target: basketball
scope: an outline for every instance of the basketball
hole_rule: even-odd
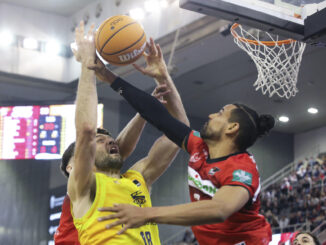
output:
[[[95,43],[97,51],[103,59],[111,64],[116,65],[127,65],[135,62],[143,53],[145,49],[146,45],[146,35],[142,26],[136,21],[128,16],[122,15],[118,15],[110,18],[104,21],[97,30]]]

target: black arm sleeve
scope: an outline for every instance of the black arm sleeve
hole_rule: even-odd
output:
[[[139,112],[142,117],[165,134],[167,137],[179,146],[182,147],[182,143],[185,137],[191,132],[191,128],[174,118],[167,110],[157,99],[143,91],[133,86],[124,80],[119,77],[111,84],[111,87],[122,95],[135,110]]]

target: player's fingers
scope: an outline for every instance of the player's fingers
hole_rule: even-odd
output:
[[[119,221],[116,221],[110,224],[106,225],[106,229],[109,229],[113,227],[118,225],[122,225],[123,223],[123,221],[121,220],[117,220]]]
[[[156,47],[158,52],[158,56],[161,58],[163,56],[161,48],[159,44],[156,44]]]
[[[130,226],[128,225],[124,225],[123,229],[122,229],[116,234],[120,235],[123,234],[126,230],[130,228]]]
[[[151,36],[150,41],[153,51],[153,55],[155,55],[155,57],[158,53],[155,43],[153,38]]]
[[[165,90],[167,88],[167,84],[165,83],[164,83],[157,85],[158,86],[154,89],[157,91]]]
[[[76,26],[75,38],[76,36],[76,42],[78,43],[83,39],[84,27],[84,23],[82,20],[77,28]]]
[[[150,45],[148,41],[146,41],[146,46],[145,50],[151,51],[150,50]]]
[[[168,85],[160,85],[156,87],[155,92],[156,93],[161,93],[166,91],[170,89],[166,86]]]
[[[150,40],[149,43],[148,41],[146,45],[148,46],[149,54],[151,55],[155,54],[154,53],[153,45],[152,47]]]
[[[91,64],[93,65],[88,65],[87,68],[91,70],[98,71],[100,69],[99,65],[95,64]]]
[[[98,221],[104,221],[114,219],[116,219],[120,217],[120,215],[115,213],[116,214],[112,214],[107,216],[103,216],[98,218]]]
[[[93,22],[92,25],[91,25],[89,30],[88,33],[88,37],[93,37],[94,33],[95,24]]]
[[[143,53],[143,55],[146,59],[149,55],[145,50]]]
[[[155,97],[159,97],[159,98],[164,96],[170,93],[171,91],[172,90],[168,90],[160,92],[159,92],[155,94]]]
[[[118,212],[118,209],[115,207],[101,207],[103,208],[98,208],[98,211],[103,212]]]
[[[79,28],[81,33],[84,33],[84,22],[82,19],[80,22],[80,28]]]
[[[79,35],[80,30],[79,32],[79,27],[76,27],[75,30],[75,43],[79,43],[80,39],[80,33]]]

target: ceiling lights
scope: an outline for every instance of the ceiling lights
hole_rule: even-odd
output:
[[[38,41],[36,39],[30,38],[25,38],[23,41],[23,48],[27,49],[36,50],[38,47]]]
[[[278,119],[279,121],[283,123],[287,123],[289,121],[289,117],[282,115],[284,116],[280,116]]]
[[[313,107],[310,107],[307,111],[311,114],[317,114],[318,113],[318,109]]]

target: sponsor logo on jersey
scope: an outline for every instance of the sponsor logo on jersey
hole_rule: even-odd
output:
[[[137,187],[141,186],[141,183],[137,180],[133,180],[133,182]]]
[[[247,172],[243,170],[235,170],[233,173],[233,177],[232,181],[235,181],[243,183],[250,186],[251,184],[252,186],[252,174]]]
[[[141,191],[137,191],[131,194],[132,199],[133,197],[133,202],[141,207],[141,205],[145,204],[146,202],[145,196],[141,194],[143,193]]]
[[[220,169],[216,167],[214,167],[210,169],[208,173],[209,175],[213,175],[217,172],[221,170]]]
[[[198,193],[194,193],[194,195],[193,195],[195,200],[199,201],[200,199],[200,195]]]
[[[126,62],[138,56],[142,53],[146,46],[146,41],[139,49],[135,49],[131,52],[123,54],[118,56],[121,62]]]
[[[191,156],[189,160],[189,162],[195,163],[196,162],[200,160],[201,160],[201,158],[199,152],[197,152],[192,155]]]
[[[200,174],[192,168],[188,166],[188,182],[189,186],[191,186],[199,190],[205,194],[211,196],[212,198],[217,191],[218,190],[213,184],[210,180],[202,180]]]
[[[193,131],[193,135],[197,137],[201,138],[200,132],[197,131]]]

